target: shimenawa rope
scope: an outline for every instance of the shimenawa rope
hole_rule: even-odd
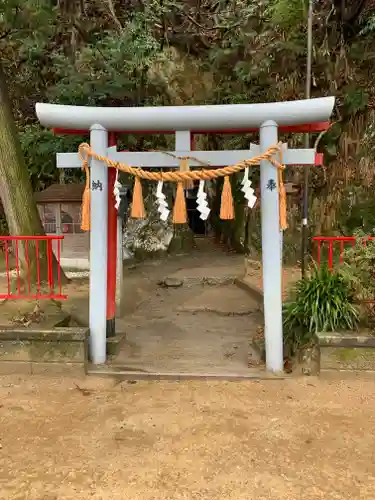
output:
[[[108,167],[117,169],[123,172],[135,176],[135,182],[131,212],[131,216],[135,218],[144,218],[146,215],[143,201],[141,179],[153,181],[168,181],[177,183],[176,199],[173,214],[173,223],[178,224],[187,222],[186,204],[184,194],[184,185],[195,180],[210,180],[224,177],[224,181],[221,201],[220,218],[224,220],[234,219],[234,206],[229,175],[242,171],[247,167],[257,165],[263,160],[269,160],[278,171],[280,229],[284,231],[287,227],[286,212],[286,195],[282,173],[286,166],[272,157],[278,152],[281,159],[282,150],[281,143],[271,147],[261,155],[239,162],[234,165],[216,169],[189,170],[187,160],[197,160],[193,157],[179,157],[180,163],[180,171],[152,172],[111,160],[105,156],[97,155],[87,143],[82,143],[78,150],[86,176],[86,182],[82,205],[82,218],[81,229],[87,232],[90,228],[90,174],[88,166],[89,157],[104,162]]]

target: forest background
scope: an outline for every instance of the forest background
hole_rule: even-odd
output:
[[[6,80],[22,148],[33,189],[37,191],[61,180],[55,165],[55,152],[74,151],[85,137],[57,136],[37,124],[34,104],[38,101],[80,105],[125,106],[253,103],[304,98],[305,92],[308,5],[305,0],[90,0],[0,0],[0,77]],[[375,143],[374,85],[373,81],[375,54],[375,2],[371,0],[314,0],[313,24],[312,97],[334,95],[336,99],[332,126],[319,142],[319,150],[324,153],[324,168],[312,168],[310,179],[310,234],[350,235],[359,228],[371,235],[375,227],[375,200],[373,196]],[[224,231],[225,237],[234,248],[241,250],[258,249],[260,240],[259,210],[251,213],[244,209],[240,191],[235,189],[236,222]],[[285,234],[285,253],[291,256],[299,255],[301,222],[301,201],[299,196],[290,196],[288,202],[290,230]],[[199,136],[197,143],[199,149],[247,148],[258,137],[249,134],[241,136]],[[143,150],[173,147],[167,136],[126,136],[120,137],[120,146],[130,150]],[[287,180],[302,186],[303,172],[295,167],[287,171]],[[303,147],[303,135],[281,136],[292,147]],[[72,170],[64,173],[64,182],[83,180],[81,172]],[[1,231],[6,233],[6,223],[2,218]],[[224,232],[217,222],[216,230]],[[311,146],[317,138],[312,135]],[[259,173],[254,172],[255,183]]]

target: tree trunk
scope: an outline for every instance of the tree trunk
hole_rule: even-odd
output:
[[[9,229],[9,234],[13,236],[29,236],[45,234],[34,198],[28,171],[25,164],[17,129],[12,113],[4,70],[0,61],[0,195]],[[19,244],[17,250],[20,261],[21,269],[24,273],[28,269],[32,281],[31,285],[35,284],[38,273],[41,281],[46,279],[48,265],[46,243],[40,242],[38,246],[38,252],[35,251],[35,246],[30,241],[28,251],[29,265],[26,267],[26,252],[25,245]],[[53,255],[53,272],[56,281],[58,263]],[[65,274],[61,271],[61,282],[67,282]],[[39,262],[39,274],[37,270],[37,258]]]

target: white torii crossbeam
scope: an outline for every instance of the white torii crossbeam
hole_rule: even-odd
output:
[[[100,108],[81,106],[71,106],[37,103],[36,113],[42,125],[53,128],[71,129],[75,133],[90,131],[90,145],[97,155],[106,156],[113,160],[136,167],[153,168],[179,168],[179,157],[189,156],[196,158],[189,161],[191,167],[212,168],[230,165],[258,156],[277,144],[279,128],[288,132],[301,126],[309,126],[310,131],[324,130],[332,112],[335,100],[332,96],[317,99],[259,104],[192,106]],[[282,292],[281,285],[281,247],[280,242],[278,177],[276,168],[267,160],[261,160],[260,165],[262,248],[266,365],[267,369],[274,372],[283,372]],[[107,220],[108,182],[107,169],[103,162],[92,158],[90,162],[91,180],[90,285],[90,353],[94,364],[101,364],[106,362],[106,298],[107,276]],[[108,132],[142,133],[166,133],[175,132],[175,151],[165,152],[118,152],[108,147]],[[260,146],[251,145],[249,150],[231,151],[190,151],[190,133],[219,133],[224,130],[236,133],[252,130],[259,130]],[[282,161],[285,165],[315,165],[320,163],[313,149],[290,150],[284,146]],[[81,163],[77,153],[57,153],[57,164],[59,168],[81,168]]]
[[[113,161],[127,164],[134,167],[147,168],[163,168],[167,169],[178,168],[180,164],[179,158],[186,157],[190,157],[189,162],[190,167],[208,168],[213,167],[220,167],[232,165],[244,160],[248,160],[260,155],[260,146],[251,143],[249,150],[202,151],[180,150],[176,151],[144,152],[117,152],[114,147],[108,148],[107,157]],[[288,166],[292,166],[317,165],[319,160],[314,149],[288,149],[286,144],[283,144],[283,148],[282,163]],[[68,169],[81,168],[82,163],[78,153],[57,153],[56,158],[58,168]]]

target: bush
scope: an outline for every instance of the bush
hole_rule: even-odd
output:
[[[293,300],[285,304],[283,312],[284,336],[284,344],[288,355],[294,355],[299,348],[313,343],[314,333],[324,331],[333,331],[356,328],[359,321],[359,313],[353,304],[354,294],[349,282],[342,274],[329,270],[325,265],[319,269],[315,266],[307,279],[298,281],[295,286]]]
[[[357,240],[355,246],[345,249],[344,256],[344,261],[340,268],[340,272],[344,277],[347,280],[351,282],[355,295],[355,299],[359,301],[375,299],[375,241],[368,241],[364,247],[362,238]]]
[[[357,240],[355,246],[345,249],[344,258],[344,262],[340,268],[340,274],[351,284],[354,294],[355,300],[362,303],[361,308],[365,315],[364,319],[368,326],[374,326],[375,322],[375,309],[374,304],[365,302],[375,300],[375,241],[367,241],[366,246],[363,243],[364,234],[356,234]]]

